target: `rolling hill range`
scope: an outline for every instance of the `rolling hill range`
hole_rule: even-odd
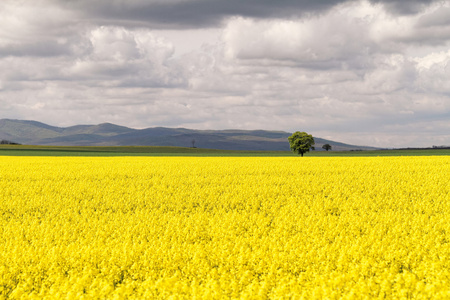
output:
[[[30,145],[90,146],[167,146],[192,147],[192,141],[195,140],[194,146],[201,148],[228,150],[255,150],[278,151],[289,151],[289,145],[287,138],[291,133],[280,131],[250,130],[196,130],[181,128],[170,128],[158,127],[142,129],[134,129],[109,123],[94,125],[79,125],[68,127],[57,127],[34,121],[5,119],[0,119],[0,140],[7,140],[18,143]],[[374,147],[356,146],[315,137],[315,150],[322,150],[322,145],[326,143],[330,144],[334,150],[374,150]]]

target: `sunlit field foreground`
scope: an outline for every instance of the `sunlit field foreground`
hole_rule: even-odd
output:
[[[308,157],[264,158],[176,157],[81,158],[53,157],[0,157],[0,295],[4,298],[139,298],[209,299],[234,298],[268,299],[407,298],[429,299],[450,298],[450,156],[429,157],[316,158]]]

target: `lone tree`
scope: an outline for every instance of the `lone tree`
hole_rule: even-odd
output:
[[[301,132],[297,131],[297,132],[293,133],[288,139],[290,146],[291,151],[295,152],[299,154],[303,157],[303,154],[310,151],[310,149],[315,150],[313,146],[315,144],[313,136],[305,132]]]
[[[332,148],[333,147],[329,144],[325,144],[321,147],[327,151],[331,150]]]

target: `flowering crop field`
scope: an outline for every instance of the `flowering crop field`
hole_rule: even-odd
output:
[[[337,157],[333,158],[293,157],[105,157],[0,157],[0,298],[131,299],[246,299],[359,299],[378,298],[401,299],[450,299],[450,156],[429,157]]]

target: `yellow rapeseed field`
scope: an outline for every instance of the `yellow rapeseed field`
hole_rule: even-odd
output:
[[[289,157],[285,158],[166,157],[77,158],[57,157],[0,157],[0,298],[93,299],[352,299],[386,298],[391,299],[450,299],[450,156],[436,157],[383,157],[339,158]]]

